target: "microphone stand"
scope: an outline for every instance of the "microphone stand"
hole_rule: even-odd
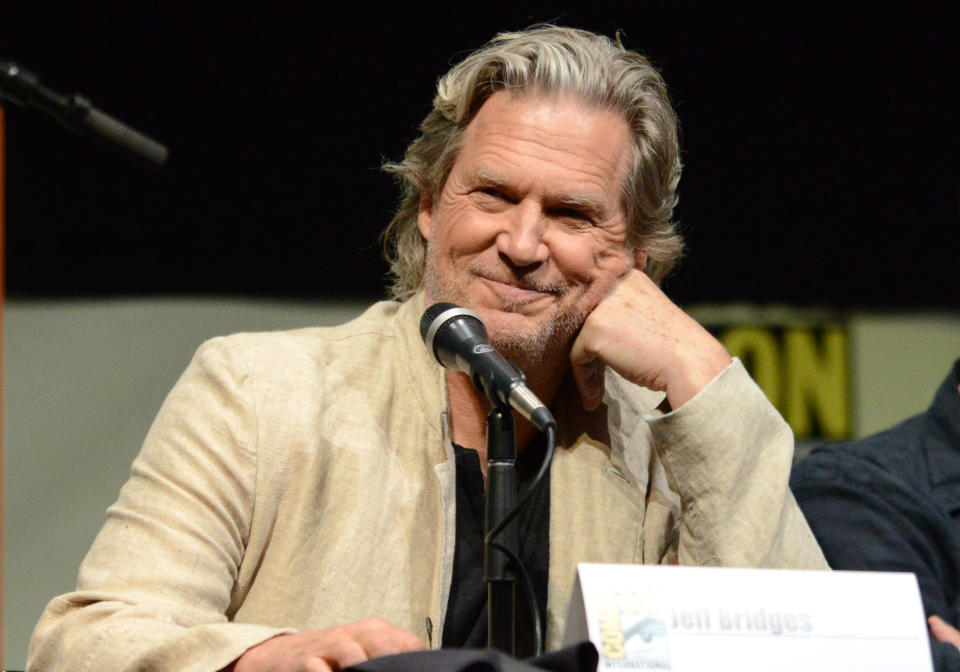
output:
[[[517,504],[518,488],[516,469],[516,449],[513,418],[509,404],[496,401],[487,418],[487,493],[485,505],[485,528],[484,559],[485,577],[488,589],[488,646],[514,657],[516,650],[516,575],[508,568],[509,560],[506,554],[494,547],[495,543],[513,552],[515,558],[518,552],[518,534],[516,518],[498,534],[496,539],[490,539],[489,534]]]
[[[66,95],[58,93],[44,86],[36,75],[12,62],[0,61],[0,98],[23,107],[35,108],[54,118],[60,124],[71,131],[103,141],[109,146],[136,158],[148,167],[161,168],[168,158],[168,149],[158,142],[96,108],[80,94]]]

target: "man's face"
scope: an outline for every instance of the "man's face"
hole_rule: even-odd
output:
[[[492,342],[514,359],[535,362],[550,348],[565,347],[614,282],[634,265],[634,256],[627,244],[627,224],[621,201],[621,186],[628,167],[632,139],[627,124],[616,113],[590,106],[573,97],[551,98],[500,92],[489,98],[465,131],[461,151],[436,203],[423,198],[417,225],[428,243],[425,287],[429,301],[449,301],[474,310],[485,320]]]

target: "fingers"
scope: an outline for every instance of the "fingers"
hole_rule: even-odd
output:
[[[357,649],[349,648],[347,655],[363,655],[362,660],[424,649],[425,645],[416,635],[393,625],[381,619],[369,619],[345,625],[342,629],[349,639],[357,645]]]
[[[381,619],[368,619],[333,629],[334,647],[332,654],[327,656],[326,660],[335,670],[351,666],[369,659],[424,649],[424,643],[416,636]]]
[[[931,632],[937,641],[952,644],[960,649],[960,631],[936,615],[928,617],[928,622]]]
[[[571,351],[571,361],[575,378],[586,408],[591,411],[602,400],[603,368],[591,363],[597,360],[631,382],[653,390],[666,392],[671,407],[677,409],[693,397],[733,361],[720,342],[676,305],[642,272],[633,269],[619,281],[586,318]]]
[[[574,378],[582,399],[584,410],[591,411],[596,409],[602,401],[604,393],[604,383],[605,365],[595,354],[587,350],[586,339],[580,335],[575,341],[571,350],[570,356]]]
[[[380,619],[367,619],[342,626],[274,637],[248,650],[236,662],[233,669],[237,672],[333,672],[374,658],[425,649],[424,643],[415,635]]]
[[[585,410],[592,411],[601,404],[605,390],[605,373],[608,366],[635,383],[632,367],[637,348],[630,336],[637,321],[632,313],[639,305],[637,293],[644,282],[651,282],[640,271],[631,271],[620,279],[606,296],[587,317],[571,348],[570,357],[573,375],[582,399]]]
[[[334,630],[331,634],[329,641],[317,654],[334,670],[349,667],[380,655],[388,655],[393,652],[387,646],[382,647],[372,646],[367,647],[358,638],[347,635],[343,632]],[[382,654],[377,653],[381,650],[386,652]]]
[[[309,658],[303,662],[299,669],[301,672],[333,672],[333,668],[324,660],[320,658]],[[364,661],[357,661],[358,663]]]

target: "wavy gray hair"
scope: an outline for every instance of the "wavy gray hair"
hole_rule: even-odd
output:
[[[405,299],[421,288],[426,262],[426,242],[416,225],[422,192],[427,191],[435,204],[458,155],[464,131],[487,99],[500,90],[574,94],[586,102],[620,112],[632,130],[634,142],[630,168],[623,187],[623,203],[629,224],[629,244],[648,253],[645,271],[656,282],[667,274],[682,254],[683,241],[672,219],[681,168],[679,154],[677,121],[662,77],[646,58],[607,38],[587,31],[543,24],[520,32],[502,33],[459,63],[439,80],[432,108],[420,126],[420,134],[408,147],[401,162],[384,164],[383,169],[395,177],[403,192],[402,200],[381,238],[392,276],[391,293],[397,299]]]

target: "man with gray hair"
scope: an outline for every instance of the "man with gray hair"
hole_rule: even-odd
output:
[[[52,600],[34,633],[29,669],[331,670],[387,654],[427,647],[478,645],[486,639],[476,515],[485,488],[485,418],[491,406],[464,374],[440,369],[424,349],[417,326],[426,306],[442,300],[464,306],[484,318],[493,345],[525,373],[532,389],[558,419],[557,451],[545,486],[520,524],[521,553],[546,604],[546,647],[560,644],[577,562],[598,562],[825,568],[825,561],[787,487],[793,445],[790,430],[742,368],[711,335],[670,301],[656,285],[679,257],[683,245],[671,222],[680,168],[675,117],[661,77],[643,57],[604,37],[577,30],[545,26],[499,36],[441,78],[433,107],[401,163],[388,165],[406,194],[385,235],[396,301],[378,303],[357,319],[341,327],[231,336],[204,343],[166,401],[101,532],[81,568],[77,590]],[[519,419],[516,434],[521,464],[544,451],[532,425]]]

